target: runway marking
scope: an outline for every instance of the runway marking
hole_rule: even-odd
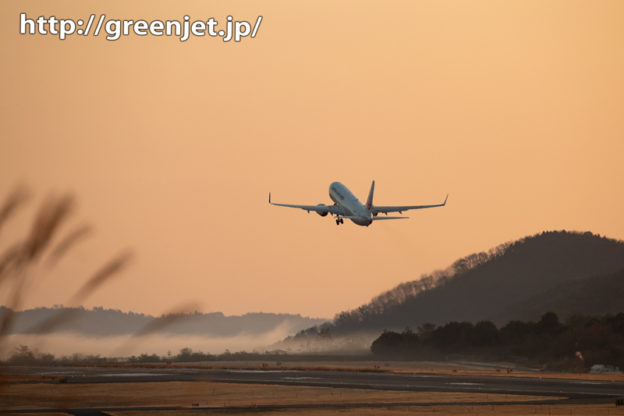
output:
[[[245,373],[256,374],[275,373],[281,373],[292,372],[296,372],[293,370],[256,370],[233,369],[229,370],[226,370],[226,372],[235,373]]]
[[[160,373],[105,373],[100,375],[100,376],[105,377],[135,377],[154,376],[154,377],[161,376],[165,376],[168,374]]]
[[[285,380],[318,380],[321,378],[315,377],[284,377]]]
[[[598,381],[582,381],[584,380],[576,381],[574,380],[570,383],[573,384],[579,384],[598,385],[610,385],[611,383],[612,382]]]

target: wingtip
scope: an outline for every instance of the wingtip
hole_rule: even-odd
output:
[[[268,203],[271,204],[271,192],[269,192],[268,199]]]
[[[443,205],[446,205],[448,198],[449,194],[447,194],[444,201]]]

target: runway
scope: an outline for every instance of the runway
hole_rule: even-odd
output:
[[[543,378],[532,378],[497,376],[456,376],[429,374],[416,374],[360,372],[314,371],[275,372],[250,371],[248,372],[236,371],[215,372],[212,380],[222,382],[296,385],[383,390],[447,392],[458,392],[508,394],[567,397],[573,399],[618,397],[624,395],[624,382],[612,382]]]
[[[225,383],[258,384],[325,387],[402,391],[484,393],[563,397],[579,400],[612,399],[624,396],[624,381],[585,380],[577,379],[534,377],[524,377],[503,375],[491,376],[481,376],[388,372],[384,371],[322,370],[286,370],[274,369],[260,370],[187,368],[179,367],[97,367],[12,367],[9,372],[35,375],[49,378],[49,382],[80,383],[166,382],[175,381],[207,381]]]

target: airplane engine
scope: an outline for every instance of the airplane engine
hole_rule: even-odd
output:
[[[328,211],[319,211],[317,212],[320,216],[324,217],[328,215]],[[321,203],[316,206],[320,207],[326,207],[327,205]]]

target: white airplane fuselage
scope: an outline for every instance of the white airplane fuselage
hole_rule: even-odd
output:
[[[339,182],[332,182],[329,188],[329,196],[334,202],[336,204],[340,206],[348,213],[347,217],[355,224],[363,226],[369,226],[372,222],[372,215],[369,209],[356,197],[353,194],[346,186]]]
[[[365,204],[362,203],[346,186],[339,182],[332,182],[329,188],[329,195],[334,204],[329,206],[322,203],[315,205],[311,205],[284,203],[276,203],[271,201],[271,193],[269,192],[268,202],[270,205],[290,208],[301,209],[309,213],[314,212],[323,217],[325,217],[330,214],[335,217],[336,225],[344,224],[344,219],[349,219],[355,224],[361,226],[369,226],[372,222],[382,220],[389,220],[406,219],[409,217],[401,216],[388,216],[389,213],[397,213],[401,214],[405,211],[446,206],[448,194],[443,203],[424,205],[402,205],[394,206],[374,205],[373,201],[375,185],[375,181],[373,179]],[[383,217],[379,216],[380,213],[385,214]]]

